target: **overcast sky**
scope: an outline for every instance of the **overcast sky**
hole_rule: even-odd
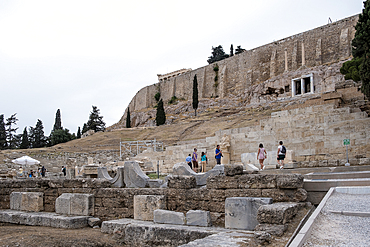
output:
[[[0,112],[7,119],[12,113],[17,113],[19,133],[23,131],[24,127],[35,126],[38,119],[42,120],[45,130],[45,135],[49,135],[53,126],[57,109],[61,109],[62,125],[73,133],[86,122],[93,105],[98,107],[107,126],[117,123],[133,96],[142,88],[157,82],[157,75],[184,68],[196,68],[207,65],[206,59],[211,55],[211,47],[221,45],[228,54],[232,43],[248,50],[274,41],[327,24],[330,17],[333,22],[362,12],[363,0],[265,0],[191,1],[163,0],[78,1],[0,0]]]

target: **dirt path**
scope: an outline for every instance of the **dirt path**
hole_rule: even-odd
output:
[[[100,229],[85,228],[79,229],[66,229],[32,226],[28,226],[9,224],[0,223],[0,246],[3,247],[7,246],[32,247],[71,247],[69,246],[78,247],[90,246],[97,247],[105,247],[122,246],[113,237],[113,235],[100,233]]]

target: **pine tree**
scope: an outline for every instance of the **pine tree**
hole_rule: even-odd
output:
[[[3,150],[7,148],[7,139],[5,126],[4,119],[4,115],[2,115],[4,114],[0,115],[0,150]]]
[[[126,128],[131,128],[130,112],[129,108],[128,108],[126,120]]]
[[[32,148],[38,148],[45,147],[47,143],[47,139],[44,134],[44,129],[42,121],[39,119],[38,119],[35,127],[30,127],[29,132],[29,134],[30,144]],[[58,128],[57,130],[53,130],[50,136],[53,136],[56,131],[58,131]]]
[[[208,57],[207,63],[208,62],[210,64],[224,59],[229,57],[229,55],[225,53],[222,46],[220,45],[217,47],[212,47],[212,56]]]
[[[96,106],[92,106],[93,109],[91,113],[90,111],[89,121],[88,119],[87,126],[88,130],[93,130],[96,132],[105,130],[105,122],[102,120],[103,116],[99,116],[100,112],[100,111]]]
[[[18,127],[16,128],[12,126],[17,124],[15,123],[19,120],[16,118],[16,114],[18,113],[16,113],[10,116],[10,117],[6,119],[6,125],[5,123],[6,129],[6,133],[8,145],[8,148],[12,149],[16,148],[16,139],[13,140],[14,135],[18,129]]]
[[[56,113],[55,122],[53,129],[53,131],[61,129],[63,129],[61,121],[61,116],[60,109],[58,109]]]
[[[77,136],[76,138],[79,139],[81,138],[81,131],[80,127],[78,127]]]
[[[230,57],[235,55],[234,54],[233,44],[231,44],[230,51]]]
[[[166,119],[163,103],[162,99],[160,99],[160,101],[158,103],[156,117],[156,125],[159,126],[165,124],[166,120]]]
[[[74,139],[73,135],[69,132],[69,130],[65,128],[66,129],[60,129],[55,131],[51,137],[50,136],[51,145],[55,145],[60,143],[64,143]]]
[[[198,106],[199,102],[198,97],[198,90],[197,75],[195,75],[193,81],[193,99],[192,104],[193,108],[195,111],[195,116],[197,115],[196,113]]]
[[[25,127],[22,135],[22,138],[20,146],[21,149],[28,149],[30,146],[28,136],[27,127]]]
[[[362,81],[361,91],[370,99],[370,1],[366,0],[364,3],[364,8],[362,14],[360,14],[359,19],[355,27],[356,31],[354,39],[352,41],[352,51],[353,59],[344,63],[341,68],[340,72],[345,75],[345,80],[351,79],[355,81]]]

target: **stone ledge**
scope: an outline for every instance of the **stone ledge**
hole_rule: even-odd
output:
[[[276,203],[268,205],[263,205],[258,208],[257,219],[259,223],[272,224],[278,224],[282,225],[288,223],[297,213],[299,209],[299,204],[297,203]]]
[[[59,228],[82,228],[88,226],[88,222],[89,216],[65,216],[59,215],[55,213],[39,212],[26,212],[11,210],[0,210],[0,222],[16,224],[24,225],[37,226],[43,226]]]

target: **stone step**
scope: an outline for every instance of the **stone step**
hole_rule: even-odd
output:
[[[88,220],[91,216],[69,216],[59,215],[55,213],[45,212],[27,212],[12,210],[0,210],[0,222],[24,225],[37,226],[43,226],[59,228],[82,228],[88,226]]]
[[[120,220],[103,221],[101,228],[101,232],[110,234],[114,234],[118,237],[121,236],[124,243],[130,246],[156,246],[160,245],[173,246],[178,246],[186,244],[191,244],[194,240],[205,239],[207,241],[213,239],[212,244],[216,243],[218,238],[222,238],[222,236],[218,236],[219,233],[229,233],[228,241],[233,238],[232,234],[241,234],[247,237],[253,236],[253,232],[240,230],[234,231],[228,229],[212,227],[202,227],[166,224],[157,224],[153,222],[130,219],[118,219]],[[184,245],[187,246],[209,246],[195,243],[193,243],[198,245]],[[235,245],[218,245],[221,246],[237,246]],[[212,237],[210,239],[206,238],[210,236]]]

